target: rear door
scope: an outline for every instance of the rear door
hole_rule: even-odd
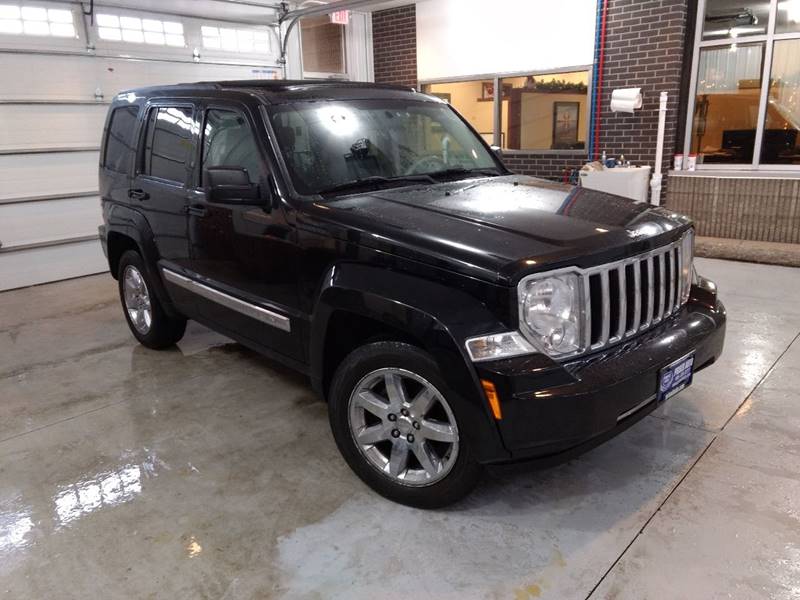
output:
[[[179,266],[185,266],[189,256],[188,225],[187,221],[188,187],[192,172],[197,131],[194,104],[160,100],[147,105],[139,147],[136,172],[128,194],[132,205],[144,214],[150,226],[161,259]]]

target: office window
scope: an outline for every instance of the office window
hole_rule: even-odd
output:
[[[425,84],[422,88],[424,92],[438,97],[453,106],[485,140],[489,144],[493,144],[493,132],[494,124],[493,109],[493,79]]]
[[[778,8],[776,20],[776,33],[780,34],[789,33],[800,33],[800,1],[796,0],[783,0],[778,2]]]
[[[505,78],[501,80],[502,97],[503,101],[501,145],[503,149],[520,150],[581,150],[585,149],[588,120],[588,71],[560,73]]]
[[[5,4],[0,4],[0,34],[64,37],[77,37],[72,11],[68,9],[50,9],[42,7]]]
[[[111,117],[106,144],[104,160],[104,167],[119,172],[128,172],[131,157],[134,150],[133,135],[139,108],[134,106],[115,109]]]
[[[265,30],[225,28],[203,25],[201,31],[204,48],[232,52],[265,54],[270,52],[270,45],[269,32]]]
[[[179,183],[184,183],[186,178],[186,166],[192,147],[192,109],[187,107],[159,107],[151,109],[148,119],[145,148],[143,158],[142,172],[147,175]]]
[[[770,2],[760,2],[733,0],[706,0],[706,13],[703,22],[703,40],[725,40],[729,42],[735,39],[767,34],[769,20]]]
[[[499,145],[506,150],[580,150],[585,148],[588,119],[588,71],[524,75],[500,79],[500,118]],[[495,144],[495,78],[443,83],[431,83],[423,85],[423,91],[436,96],[451,104],[478,132],[488,144]]]
[[[798,128],[800,128],[800,39],[776,41],[773,49],[772,66],[769,84],[769,96],[761,152],[761,164],[779,164],[800,165],[800,141],[798,137]]]
[[[703,34],[694,49],[694,65],[697,75],[692,84],[693,93],[688,115],[684,152],[698,154],[698,168],[795,169],[800,165],[800,148],[798,141],[800,126],[800,0],[772,0],[768,2],[734,2],[730,0],[705,0],[699,7]]]
[[[98,34],[101,39],[111,41],[119,41],[131,43],[179,47],[185,47],[184,31],[182,23],[173,21],[163,21],[155,19],[100,13],[95,18]]]
[[[760,43],[734,46],[703,48],[700,53],[694,119],[690,152],[704,155],[704,163],[721,163],[748,164],[752,163],[759,108],[764,45]]]
[[[303,69],[305,73],[332,74],[346,74],[345,41],[345,26],[331,21],[328,15],[305,17],[300,22]]]

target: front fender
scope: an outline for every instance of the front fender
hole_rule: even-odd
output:
[[[478,460],[484,462],[508,456],[485,398],[475,370],[466,352],[464,342],[468,337],[490,331],[501,331],[507,327],[476,298],[458,289],[412,275],[361,264],[342,264],[334,267],[327,273],[312,316],[309,353],[311,378],[316,389],[321,390],[324,370],[325,339],[331,317],[336,311],[344,311],[364,316],[407,334],[419,343],[436,361],[447,384],[458,396],[454,399],[463,429]]]

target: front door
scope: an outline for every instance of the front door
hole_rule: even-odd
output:
[[[295,360],[302,360],[300,334],[303,326],[298,309],[297,250],[294,229],[288,222],[284,206],[269,200],[273,195],[270,168],[266,158],[265,146],[257,134],[260,116],[237,104],[214,103],[205,106],[202,123],[198,176],[191,194],[189,209],[190,268],[205,287],[198,298],[201,314],[219,328],[247,338],[268,349]],[[214,167],[245,168],[251,183],[259,185],[261,200],[229,203],[210,201],[207,187],[207,170]]]

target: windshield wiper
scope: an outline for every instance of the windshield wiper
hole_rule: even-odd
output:
[[[445,177],[463,175],[478,175],[497,176],[501,174],[498,169],[493,167],[483,168],[475,168],[453,167],[442,170],[428,173],[426,174],[434,178],[441,177]]]
[[[388,184],[408,182],[413,183],[423,182],[428,183],[436,183],[436,180],[428,174],[421,174],[419,175],[406,175],[393,177],[377,176],[372,176],[348,181],[323,189],[318,192],[321,195],[331,194],[364,188],[378,187],[383,184]]]

